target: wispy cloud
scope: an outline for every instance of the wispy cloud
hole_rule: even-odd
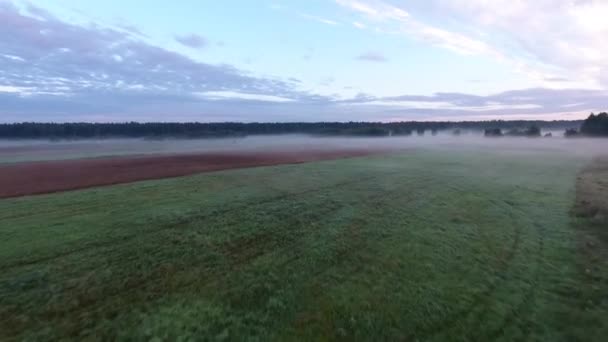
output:
[[[336,0],[337,3],[353,10],[364,14],[376,20],[403,20],[409,18],[410,14],[406,11],[398,7],[390,5],[380,1],[352,0]]]
[[[393,22],[399,25],[397,30],[387,30],[390,32],[401,32],[415,37],[428,43],[446,48],[462,54],[470,55],[477,54],[490,54],[499,55],[499,53],[483,42],[459,33],[446,30],[426,24],[413,18],[408,12],[395,6],[379,1],[353,0],[336,0],[337,3],[363,15],[369,18],[379,20]],[[365,28],[364,24],[357,23],[355,26],[361,28]],[[382,30],[379,32],[387,32]]]
[[[319,85],[324,86],[330,86],[336,82],[336,79],[333,77],[326,77],[321,80],[320,79]]]
[[[274,102],[278,103],[293,102],[295,100],[287,98],[278,96],[257,94],[234,92],[235,91],[212,91],[210,92],[206,92],[196,93],[195,95],[208,99],[213,100],[243,100],[265,102]]]
[[[381,63],[389,61],[388,60],[385,56],[377,52],[371,51],[369,51],[357,56],[356,59],[362,61],[373,62],[377,62]]]
[[[0,0],[0,121],[85,121],[89,120],[118,121],[130,120],[147,121],[187,120],[191,121],[309,121],[385,120],[398,117],[410,120],[425,120],[443,118],[458,120],[480,117],[505,118],[514,116],[545,117],[558,113],[578,119],[588,112],[608,108],[608,92],[600,90],[570,89],[561,90],[538,88],[506,92],[485,96],[457,93],[440,93],[430,96],[410,95],[387,97],[360,94],[351,99],[342,100],[301,90],[306,84],[294,79],[257,76],[232,66],[203,63],[176,52],[160,47],[125,30],[94,24],[79,25],[60,20],[42,9],[18,7],[9,2]],[[470,36],[419,23],[409,13],[375,1],[369,3],[362,0],[349,2],[361,15],[361,24],[397,23],[401,33],[415,35],[432,43],[461,53],[492,54],[499,49],[481,39],[467,40]],[[384,62],[388,59],[379,52],[369,51],[357,56],[363,61]],[[320,79],[320,87],[342,88],[341,79]],[[561,78],[570,78],[556,74],[546,82],[562,82]],[[590,25],[589,30],[600,30],[602,21]],[[601,68],[603,61],[599,60],[592,66]],[[204,46],[194,38],[194,47]],[[487,19],[494,26],[497,19]],[[568,62],[577,65],[578,58]]]
[[[608,87],[608,37],[608,2],[596,0],[575,1],[557,0],[519,1],[503,0],[429,0],[422,3],[412,0],[395,1],[387,0],[334,0],[339,4],[359,14],[364,18],[393,28],[379,31],[398,32],[463,55],[484,55],[506,64],[540,85],[556,87]],[[434,18],[433,22],[450,22],[449,29],[425,22],[422,18]],[[411,15],[408,9],[415,10],[418,15]],[[569,27],[564,32],[564,22]]]
[[[51,116],[64,116],[70,113],[112,113],[126,116],[135,112],[153,112],[165,109],[167,113],[186,108],[198,108],[197,112],[207,104],[199,98],[200,93],[219,92],[232,92],[236,94],[254,94],[260,99],[274,99],[283,98],[296,100],[302,103],[319,101],[325,98],[297,90],[296,84],[292,81],[252,76],[229,65],[216,65],[199,62],[178,53],[152,45],[125,32],[97,25],[81,26],[64,22],[43,11],[33,7],[23,10],[7,2],[0,2],[0,52],[0,81],[4,120],[18,120],[19,116],[46,113]],[[202,40],[194,35],[181,40],[187,44],[197,47],[202,45]],[[235,96],[235,100],[246,100],[243,96]]]
[[[200,49],[204,47],[208,44],[207,39],[197,34],[189,34],[187,35],[177,35],[174,37],[176,41],[185,46],[196,49]]]
[[[480,0],[465,1],[454,0],[444,4],[443,10],[451,11],[465,20],[479,26],[481,29],[496,31],[506,36],[512,44],[534,59],[557,68],[562,75],[553,78],[565,78],[599,86],[608,87],[608,61],[605,57],[608,53],[608,3],[600,0],[574,1],[551,1],[547,0],[510,2],[503,0],[489,2]],[[535,17],[533,22],[525,19]],[[568,29],[564,30],[565,22]]]
[[[327,25],[336,26],[340,25],[341,24],[336,21],[317,16],[304,13],[300,13],[299,15],[303,18],[309,20],[325,24]]]
[[[356,21],[352,23],[354,27],[358,28],[359,29],[364,29],[368,27],[366,25],[359,22],[356,22]]]
[[[600,110],[608,106],[608,91],[579,89],[567,89],[561,90],[553,89],[533,88],[521,90],[503,92],[486,96],[482,96],[459,93],[438,93],[431,96],[411,95],[406,95],[391,97],[360,96],[349,100],[340,101],[340,106],[355,107],[361,109],[386,111],[407,114],[425,115],[429,119],[444,118],[460,119],[475,118],[481,115],[495,119],[517,115],[524,115],[531,119],[545,117],[552,114],[565,113],[578,114],[570,119],[582,118],[590,112]]]

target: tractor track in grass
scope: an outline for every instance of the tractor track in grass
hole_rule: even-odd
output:
[[[191,213],[183,218],[169,223],[160,225],[155,229],[149,229],[105,241],[87,243],[78,248],[48,256],[1,266],[0,271],[6,272],[15,268],[46,262],[59,258],[64,257],[94,248],[100,248],[114,245],[118,243],[124,243],[134,239],[139,238],[143,235],[147,235],[170,229],[175,229],[188,224],[194,221],[206,219],[239,211],[243,209],[259,206],[274,202],[318,192],[320,191],[329,190],[364,182],[374,179],[379,179],[394,174],[398,174],[399,170],[379,175],[361,177],[320,187],[313,188],[298,192],[286,193],[264,199],[256,199],[234,206],[208,212]]]
[[[256,199],[231,207],[201,214],[187,215],[187,219],[179,220],[162,225],[158,229],[146,230],[129,235],[97,243],[89,243],[82,247],[43,258],[16,263],[0,267],[0,271],[4,272],[21,267],[50,261],[93,249],[108,247],[126,243],[143,235],[148,235],[157,233],[165,230],[178,229],[195,221],[208,219],[238,211],[247,208],[265,205],[271,203],[286,200],[324,191],[330,191],[353,184],[360,183],[383,178],[391,174],[397,174],[400,172],[392,172],[379,175],[369,176],[356,178],[348,181],[335,183],[328,186],[319,187],[298,192],[291,192],[282,194],[261,200]],[[325,213],[322,215],[314,215],[319,218],[327,214],[321,207],[319,211]],[[381,195],[377,194],[369,197],[378,197]],[[336,208],[333,211],[340,209]]]
[[[484,313],[488,308],[488,304],[493,295],[507,279],[501,275],[511,267],[512,261],[521,245],[521,229],[518,224],[513,231],[513,241],[507,250],[505,257],[500,260],[501,267],[495,269],[493,273],[494,279],[486,284],[488,284],[485,290],[474,296],[470,304],[464,308],[448,315],[445,319],[439,320],[432,323],[428,326],[420,330],[418,333],[407,336],[407,340],[426,339],[432,338],[438,335],[454,328],[459,323],[471,316],[475,311],[480,310]],[[494,201],[490,201],[494,206],[498,206]],[[503,203],[511,207],[511,205],[503,201]]]
[[[545,246],[545,236],[546,228],[541,224],[534,222],[536,239],[534,251],[535,259],[534,271],[528,279],[530,283],[526,290],[523,293],[520,301],[511,305],[511,309],[507,315],[503,316],[500,324],[497,328],[490,330],[486,336],[487,340],[495,340],[501,337],[504,332],[504,330],[516,323],[518,317],[524,317],[528,308],[533,307],[537,292],[540,279],[541,267]],[[470,330],[475,331],[479,331],[484,321],[484,317],[490,308],[488,304],[492,299],[492,294],[496,292],[500,286],[506,283],[509,277],[507,273],[510,265],[505,265],[505,268],[499,270],[503,275],[499,277],[500,281],[493,282],[489,291],[481,295],[477,303],[465,313],[463,313],[464,317],[469,317],[472,313],[474,316],[475,327]],[[521,230],[519,227],[516,234],[517,243],[512,246],[510,254],[508,258],[509,262],[515,257],[516,249],[519,249],[521,234]],[[532,331],[529,326],[525,326],[523,330],[524,334],[516,341],[526,341]],[[509,201],[501,201],[506,205],[516,210],[516,207]],[[461,320],[457,320],[449,325],[448,329],[452,327]],[[524,216],[523,210],[518,209],[519,212]],[[446,331],[447,329],[441,329],[441,331]]]
[[[520,248],[521,244],[521,229],[519,225],[514,229],[515,235],[513,243],[509,249],[506,257],[501,260],[502,267],[499,268],[493,273],[497,280],[492,281],[487,289],[476,296],[473,302],[463,310],[459,311],[453,315],[447,320],[434,326],[436,330],[429,334],[423,334],[423,338],[435,337],[439,334],[450,330],[473,314],[474,326],[469,329],[471,331],[479,331],[484,321],[484,318],[490,309],[489,304],[497,290],[508,281],[509,276],[507,272],[511,266],[511,262]],[[501,336],[505,329],[515,323],[517,317],[523,317],[526,309],[533,305],[536,295],[540,278],[541,265],[544,251],[544,241],[545,227],[538,223],[534,223],[537,240],[535,250],[535,266],[534,271],[530,279],[530,284],[521,297],[519,302],[511,305],[512,309],[508,314],[503,317],[499,326],[488,333],[487,340],[496,340]],[[524,330],[525,335],[518,340],[526,340],[532,330],[527,327]],[[517,208],[509,201],[501,201],[501,203],[515,210]],[[519,209],[517,210],[524,216],[523,210]]]
[[[318,187],[297,192],[287,192],[264,199],[255,199],[227,208],[188,215],[187,219],[170,222],[157,229],[139,232],[130,236],[118,238],[98,244],[89,244],[82,248],[46,258],[31,261],[23,265],[28,265],[48,261],[84,251],[93,248],[102,248],[119,243],[126,243],[145,234],[152,234],[170,229],[179,229],[196,221],[228,214],[239,210],[321,192],[334,190],[359,183],[370,182],[401,173],[401,171],[395,171],[373,176],[360,177],[347,181],[334,183],[328,186]],[[509,269],[512,261],[520,247],[521,229],[517,225],[513,231],[513,241],[500,263],[501,267],[495,270],[495,279],[487,286],[485,291],[475,296],[471,304],[464,309],[450,315],[445,319],[431,323],[432,328],[423,328],[422,337],[432,337],[453,327],[465,318],[474,314],[478,318],[483,318],[483,314],[489,309],[488,304],[492,299],[492,295],[507,279],[496,275]],[[259,241],[267,241],[263,233],[252,237],[245,237],[242,241],[244,246],[249,247],[244,249],[231,246],[218,246],[221,252],[231,254],[231,250],[244,254],[235,256],[231,268],[225,272],[205,274],[210,278],[221,278],[247,264],[243,260],[260,257],[275,247],[292,251],[293,243],[288,241],[287,245],[272,241],[268,248],[264,247],[262,251],[252,251]],[[160,277],[154,270],[132,286],[121,289],[114,289],[113,293],[86,303],[82,309],[93,307],[100,301],[111,300],[127,293],[139,292],[143,288],[152,287],[148,291],[152,299],[162,296],[162,287],[164,283],[157,284],[153,282]],[[519,312],[524,310],[527,302],[526,298],[534,298],[536,289],[536,280],[530,287],[512,314],[505,317],[500,327],[491,333],[491,336],[499,337],[502,329],[512,324]],[[376,193],[359,201],[366,201],[370,206],[377,202],[379,198],[386,200],[399,193],[404,190],[405,185],[401,184],[393,190]],[[316,207],[317,220],[350,205],[348,201],[332,205]],[[353,245],[347,244],[346,249],[337,251],[339,256],[343,256],[362,246],[362,241]],[[195,278],[173,285],[182,289],[197,284],[200,280]],[[361,270],[360,266],[343,275],[344,282]],[[540,262],[543,247],[542,234],[540,234],[538,262]],[[328,268],[318,270],[312,277],[317,278],[326,273]],[[510,202],[498,203],[490,201],[495,206],[505,206],[514,207]],[[286,264],[297,260],[299,255],[295,255],[284,262]],[[221,279],[210,280],[206,286],[210,286]],[[22,265],[16,264],[8,266],[14,268]],[[54,312],[51,316],[60,315],[63,313]],[[487,236],[483,239],[490,241],[491,236]],[[462,189],[452,189],[452,191],[462,191]],[[419,333],[412,337],[420,338]],[[366,222],[366,218],[361,218],[362,222]],[[6,271],[6,267],[0,269]],[[71,314],[66,312],[62,315]],[[475,320],[480,323],[480,319]]]
[[[534,251],[535,257],[535,261],[534,270],[529,279],[530,284],[523,293],[519,302],[511,305],[512,309],[508,314],[504,316],[499,326],[488,333],[488,340],[496,340],[502,335],[505,329],[515,324],[518,317],[525,317],[526,309],[533,307],[537,292],[540,279],[541,267],[544,250],[544,241],[545,227],[538,223],[534,223],[536,235],[536,239]],[[487,306],[476,316],[476,328],[480,328],[483,322],[483,318],[489,309]],[[525,335],[516,341],[525,341],[531,332],[527,326],[523,333]],[[508,276],[505,276],[503,282],[507,281]]]
[[[534,307],[538,290],[538,286],[540,281],[540,274],[544,248],[544,228],[540,228],[539,235],[536,259],[536,266],[531,281],[530,285],[523,295],[521,300],[508,315],[505,316],[500,326],[489,333],[489,340],[494,340],[500,337],[506,328],[513,325],[518,317],[523,317],[530,307]],[[532,331],[527,324],[523,330],[524,334],[521,338],[517,339],[517,341],[526,341]],[[481,326],[481,319],[479,323]]]
[[[502,267],[496,269],[494,275],[497,280],[490,282],[485,291],[475,296],[471,304],[463,309],[449,315],[447,318],[439,320],[430,324],[430,327],[426,327],[422,329],[418,333],[407,336],[405,340],[414,340],[420,338],[431,338],[441,333],[449,330],[479,309],[485,312],[488,308],[488,303],[492,298],[492,294],[496,292],[507,279],[498,275],[506,271],[512,266],[511,262],[515,256],[521,245],[521,228],[517,225],[514,231],[514,235],[513,242],[510,246],[505,257],[500,260]],[[354,269],[341,277],[346,281],[365,267],[361,266]],[[318,278],[327,271],[330,267],[318,270],[310,278]],[[394,191],[389,191],[384,194],[383,198],[392,197],[388,194],[398,193],[404,189],[397,189]],[[527,291],[526,298],[533,298],[533,291]],[[511,318],[507,317],[504,324],[499,330],[508,324]],[[517,307],[527,304],[525,298]],[[510,203],[504,202],[505,205],[512,207]],[[451,189],[454,191],[460,191],[460,189]],[[446,187],[453,187],[446,183]],[[495,202],[493,206],[499,206]],[[315,317],[311,314],[310,317]],[[380,196],[373,196],[376,198]]]
[[[535,302],[538,291],[538,286],[541,281],[541,275],[543,259],[543,255],[545,250],[545,235],[547,231],[546,227],[536,221],[534,224],[537,234],[537,244],[534,271],[531,277],[530,285],[521,297],[521,299],[508,314],[504,318],[500,326],[492,331],[488,336],[488,340],[494,340],[500,337],[506,328],[516,323],[518,317],[524,317],[528,308],[533,307]],[[608,170],[608,159],[605,159],[602,170],[601,158],[598,158],[579,173],[577,183],[577,197],[574,205],[574,209],[571,209],[571,214],[580,214],[581,212],[586,214],[599,211],[598,198],[597,194],[603,194],[606,192],[596,190],[597,191],[596,197],[586,200],[580,198],[581,187],[581,183],[588,180],[580,176],[591,169],[596,169],[593,171],[604,171]],[[532,327],[524,321],[524,325],[522,329],[524,335],[515,341],[527,341],[532,331]],[[588,206],[582,209],[581,206]],[[589,210],[590,207],[596,210]]]
[[[88,309],[102,301],[107,301],[131,293],[136,293],[152,284],[153,289],[149,291],[153,297],[147,296],[145,300],[150,300],[162,296],[163,291],[154,288],[160,288],[163,286],[162,282],[155,282],[154,280],[162,279],[156,270],[147,274],[147,276],[136,281],[130,281],[125,284],[126,288],[120,289],[115,289],[109,294],[97,299],[87,298],[85,294],[72,293],[72,295],[80,298],[80,304],[77,309],[70,309],[66,311],[55,311],[43,314],[46,317],[61,317]],[[400,172],[393,172],[373,176],[363,177],[345,182],[336,183],[329,187],[321,187],[296,193],[289,193],[274,197],[261,202],[257,201],[254,205],[261,205],[283,200],[293,197],[297,197],[308,194],[335,189],[356,183],[367,182],[383,178],[390,174],[396,174]],[[242,267],[247,263],[239,262],[242,258],[236,255],[232,260],[237,262],[232,264],[227,270],[220,272],[206,274],[207,278],[217,278],[207,283],[206,287],[218,282],[229,273],[233,272]],[[316,221],[320,220],[333,212],[352,204],[346,203],[338,203],[334,206],[328,206],[322,204],[314,210]],[[47,261],[65,256],[93,248],[100,248],[118,243],[125,243],[129,241],[123,238],[115,241],[104,243],[103,246],[90,246],[63,254],[41,262]],[[177,285],[180,288],[188,287],[196,284],[200,284],[200,279],[195,278],[190,281],[181,283]],[[216,212],[212,215],[222,215],[241,208],[250,206],[253,204],[245,204],[236,208],[224,210],[220,213]],[[382,197],[386,197],[387,193],[378,193],[365,198],[365,201],[372,200]],[[230,253],[234,246],[217,246],[222,253]],[[263,252],[250,254],[255,258],[262,256],[270,248],[265,248]],[[246,249],[244,250],[239,250],[239,253],[248,254],[250,250]],[[4,325],[12,318],[4,318],[1,323]],[[158,232],[165,229],[148,231],[147,234]],[[390,192],[391,194],[398,193],[400,189],[396,189]],[[171,227],[164,228],[180,228],[175,224],[171,224]],[[289,243],[287,246],[279,246],[279,248],[286,249],[290,247]],[[286,261],[287,262],[297,260],[297,256]],[[319,271],[316,276],[320,275],[324,271]],[[180,225],[188,224],[190,222],[185,222]],[[268,235],[273,232],[267,232]],[[261,236],[265,234],[257,234]]]

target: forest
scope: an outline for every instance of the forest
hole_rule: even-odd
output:
[[[583,135],[590,136],[608,136],[608,113],[604,112],[596,115],[592,113],[583,123],[579,132]]]
[[[503,130],[513,132],[530,127],[538,127],[544,129],[558,130],[577,129],[581,127],[582,121],[508,121],[496,120],[494,121],[432,122],[413,121],[384,123],[380,122],[304,122],[248,123],[234,122],[212,123],[191,122],[187,123],[167,122],[157,122],[143,123],[135,122],[113,123],[47,123],[29,122],[0,124],[0,138],[9,139],[71,139],[94,138],[207,138],[254,135],[287,134],[307,134],[329,136],[387,136],[400,135],[405,136],[413,134],[422,135],[426,133],[435,134],[439,131],[451,130],[455,134],[460,134],[462,130],[472,130],[481,131],[491,129]],[[584,125],[582,132],[597,132],[594,118],[592,124]],[[602,118],[605,113],[597,116]]]

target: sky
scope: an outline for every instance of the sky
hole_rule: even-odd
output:
[[[130,0],[83,1],[77,0],[0,0],[0,122],[40,121],[45,122],[188,121],[211,122],[225,121],[264,122],[291,121],[447,121],[509,119],[582,119],[592,112],[608,110],[608,0],[221,0],[140,1]]]

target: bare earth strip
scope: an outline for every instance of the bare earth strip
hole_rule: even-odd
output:
[[[0,166],[0,198],[6,198],[48,193],[125,183],[137,181],[183,176],[203,172],[239,168],[285,164],[291,164],[342,158],[364,156],[382,152],[381,150],[367,149],[307,150],[303,149],[296,151],[248,152],[162,155],[138,157],[127,157],[36,162],[23,163]]]

